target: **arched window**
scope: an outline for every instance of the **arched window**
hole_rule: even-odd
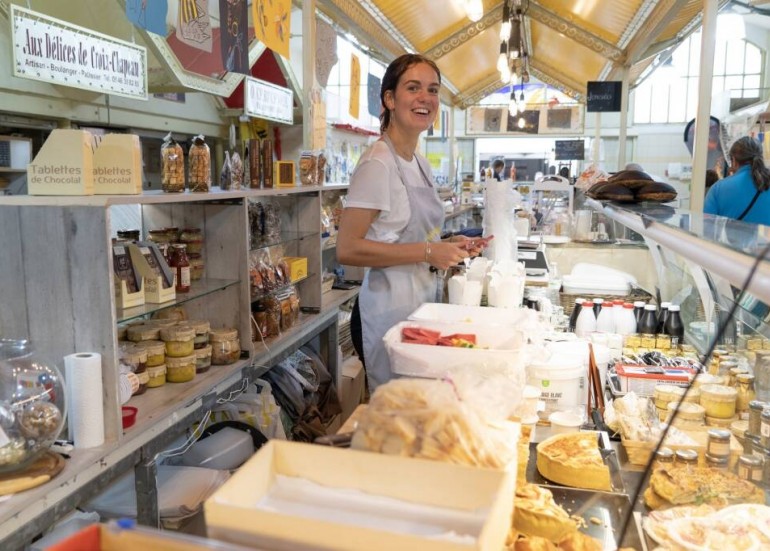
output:
[[[633,91],[634,124],[661,123],[681,123],[691,120],[696,116],[701,42],[701,32],[693,34],[673,51],[670,64],[661,65]],[[721,39],[717,37],[712,92],[730,90],[731,110],[759,101],[763,84],[764,51],[746,39]]]

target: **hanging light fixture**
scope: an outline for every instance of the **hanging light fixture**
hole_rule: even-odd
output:
[[[511,12],[509,2],[505,0],[503,6],[503,11],[501,27],[500,36],[501,41],[506,42],[509,40],[511,32]]]
[[[503,82],[510,82],[513,88],[519,78],[521,83],[527,83],[530,79],[528,68],[528,53],[526,47],[527,41],[525,36],[524,17],[527,11],[522,9],[522,0],[504,0],[500,36],[501,41],[497,63],[497,68]],[[512,91],[512,99],[515,103],[516,98]],[[468,0],[466,0],[466,7],[470,6]]]
[[[509,114],[509,116],[512,116],[516,114],[518,110],[518,106],[517,106],[515,93],[516,92],[512,91],[510,97],[508,108]]]
[[[500,51],[497,63],[497,68],[501,75],[503,74],[505,69],[509,69],[508,65],[507,52],[507,46],[505,42],[501,42],[500,47]]]
[[[524,129],[526,124],[526,122],[523,116],[521,116],[518,120],[517,125],[519,129]]]
[[[465,8],[467,17],[473,22],[478,22],[483,16],[483,0],[465,0]]]
[[[508,51],[511,59],[515,59],[519,57],[521,49],[521,21],[514,17],[511,21],[511,30],[508,42]]]

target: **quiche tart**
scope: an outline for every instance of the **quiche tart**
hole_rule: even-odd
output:
[[[547,439],[537,445],[537,467],[539,472],[543,477],[556,483],[572,487],[611,491],[610,472],[604,462],[597,444],[597,432],[578,432],[578,433],[558,434]]]
[[[555,503],[552,493],[548,489],[531,484],[525,484],[517,487],[514,502],[513,527],[519,533],[532,537],[542,537],[554,542],[560,541],[573,532],[577,531],[577,524],[562,507]]]
[[[650,478],[649,486],[645,494],[645,501],[652,509],[670,504],[675,505],[706,504],[719,507],[740,503],[764,503],[764,491],[751,482],[741,479],[733,473],[705,467],[695,467],[684,465],[676,465],[671,467],[661,468],[654,471]]]

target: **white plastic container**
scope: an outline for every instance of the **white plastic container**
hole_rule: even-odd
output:
[[[578,337],[582,338],[586,337],[597,329],[597,322],[595,314],[593,310],[593,303],[589,301],[583,302],[583,304],[575,324],[575,333]]]
[[[558,411],[553,413],[548,417],[551,424],[551,431],[553,435],[558,434],[578,432],[583,422],[583,418],[576,413],[568,411]]]
[[[251,435],[247,432],[230,427],[226,427],[204,439],[196,441],[182,457],[182,463],[187,466],[198,467],[203,467],[220,470],[231,470],[240,467],[254,452],[254,445]]]
[[[545,412],[549,413],[561,410],[565,410],[585,406],[587,400],[586,379],[586,370],[578,358],[566,356],[556,356],[545,362],[530,363],[527,367],[527,384],[540,389],[540,399],[545,403]]]
[[[547,344],[546,347],[554,356],[566,356],[577,359],[583,366],[586,374],[588,373],[589,357],[588,340],[578,339],[572,341],[552,342]],[[600,374],[603,389],[606,384],[606,374],[611,355],[610,350],[607,346],[600,344],[593,344],[594,357]]]
[[[408,316],[407,320],[423,321],[427,320],[448,323],[468,323],[488,325],[527,325],[534,322],[537,314],[531,309],[521,308],[512,309],[476,306],[466,306],[442,303],[424,303]]]

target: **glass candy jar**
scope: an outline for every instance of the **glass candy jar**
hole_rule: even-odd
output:
[[[53,362],[46,362],[35,352],[28,340],[4,340],[0,341],[0,438],[0,461],[0,472],[10,472],[25,468],[46,451],[54,442],[62,430],[66,414],[66,402],[63,376]]]

